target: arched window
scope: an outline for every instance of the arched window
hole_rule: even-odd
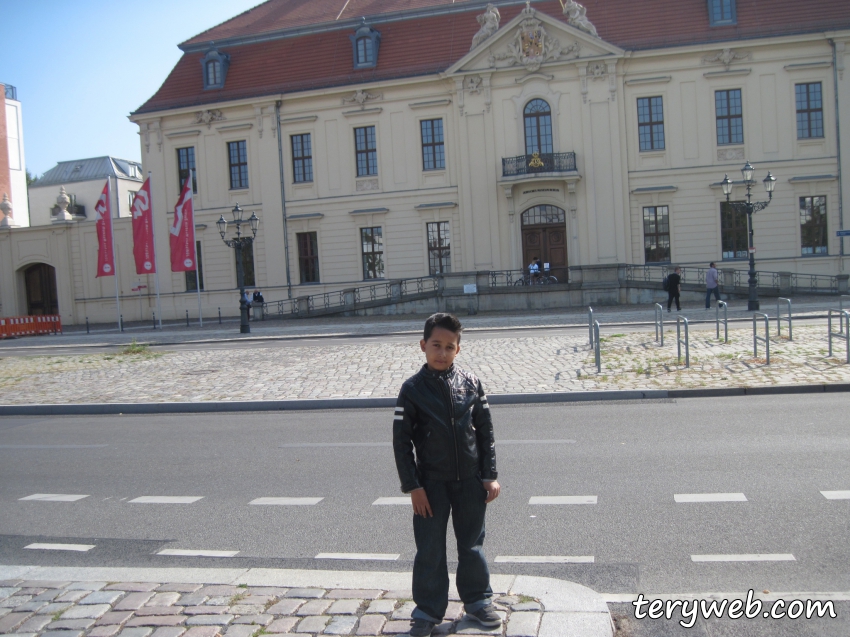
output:
[[[367,24],[363,17],[362,21],[355,33],[349,36],[353,47],[353,65],[355,69],[374,68],[377,64],[381,35],[379,32],[373,29]]]
[[[372,38],[369,36],[364,37],[357,38],[357,65],[370,65],[374,63],[373,46]]]
[[[547,102],[541,99],[534,99],[527,104],[524,110],[524,123],[526,150],[526,155],[531,155],[536,152],[542,154],[553,153],[551,110]]]
[[[225,82],[230,60],[230,55],[219,51],[214,48],[210,48],[201,60],[204,89],[220,89],[224,87]]]
[[[566,214],[564,210],[558,207],[550,205],[539,205],[528,209],[522,213],[521,218],[522,227],[529,226],[559,224],[566,224]]]
[[[211,60],[206,63],[206,70],[207,74],[206,81],[206,85],[216,85],[220,84],[221,68],[220,62],[217,60]]]

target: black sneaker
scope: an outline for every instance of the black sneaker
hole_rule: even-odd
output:
[[[416,619],[411,621],[411,628],[408,634],[412,637],[427,637],[431,635],[434,628],[435,628],[436,624],[427,620],[421,619]]]
[[[502,622],[501,618],[497,613],[493,605],[489,603],[489,605],[481,608],[473,613],[467,613],[466,616],[485,627],[490,628],[501,626]]]

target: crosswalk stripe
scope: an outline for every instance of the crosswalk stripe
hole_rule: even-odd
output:
[[[44,494],[38,493],[18,499],[21,501],[41,501],[64,502],[74,502],[89,497],[88,495],[62,494]]]
[[[165,549],[157,553],[157,555],[168,556],[208,557],[233,557],[237,555],[239,551],[204,550]]]
[[[821,494],[827,499],[833,500],[846,499],[850,499],[850,491],[821,491]]]
[[[372,504],[373,506],[378,505],[410,505],[411,501],[410,496],[400,496],[398,497],[381,497],[375,500]]]
[[[128,501],[128,503],[150,503],[173,504],[188,504],[193,503],[203,498],[203,496],[142,496]]]
[[[700,494],[674,494],[674,501],[678,503],[716,502],[748,501],[743,493],[702,493]]]
[[[550,563],[554,564],[565,563],[593,563],[595,560],[594,556],[497,556],[494,561],[496,563],[514,563],[537,564],[543,564]]]
[[[556,505],[579,504],[597,504],[597,496],[537,496],[529,498],[529,505]]]
[[[96,547],[94,545],[72,544],[50,543],[34,543],[24,547],[24,549],[45,550],[60,550],[69,551],[86,552]]]
[[[795,557],[791,554],[716,554],[710,555],[691,555],[692,562],[733,562],[756,561],[796,561]]]
[[[324,499],[323,497],[262,497],[253,500],[248,504],[255,505],[268,505],[291,506],[305,506],[316,505]]]
[[[361,553],[320,553],[316,555],[315,559],[355,560],[373,561],[394,561],[399,559],[400,555],[398,554]]]

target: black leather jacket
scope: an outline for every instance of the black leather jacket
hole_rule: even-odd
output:
[[[495,442],[488,401],[480,382],[474,375],[454,366],[443,372],[431,372],[425,364],[420,371],[404,383],[398,398],[393,425],[393,448],[402,491],[407,493],[420,487],[420,478],[448,481],[465,479],[476,476],[484,480],[496,480]]]

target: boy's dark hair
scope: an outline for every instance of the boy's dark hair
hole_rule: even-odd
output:
[[[426,320],[424,328],[424,340],[427,341],[432,334],[434,328],[439,327],[450,331],[454,333],[458,336],[458,344],[460,341],[461,333],[463,328],[456,316],[446,313],[435,313]]]

